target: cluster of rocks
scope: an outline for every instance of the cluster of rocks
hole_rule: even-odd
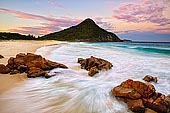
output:
[[[63,64],[62,64],[48,60],[44,58],[40,55],[38,55],[31,53],[23,54],[25,53],[20,53],[16,55],[16,58],[12,57],[11,56],[8,60],[8,64],[6,66],[2,64],[0,64],[0,73],[4,74],[11,73],[9,74],[23,73],[23,72],[27,73],[27,77],[28,77],[31,78],[29,77],[36,78],[34,77],[44,76],[46,78],[52,77],[46,72],[49,70],[51,70],[55,68],[66,68],[68,67]]]
[[[106,60],[99,58],[97,58],[92,56],[90,58],[84,59],[82,58],[78,58],[78,63],[82,64],[81,65],[81,69],[85,69],[89,71],[88,74],[90,76],[94,76],[97,72],[98,74],[99,70],[107,70],[112,68],[113,66],[111,63]]]
[[[112,93],[117,99],[126,103],[129,109],[133,111],[133,112],[140,113],[145,113],[146,109],[150,111],[152,111],[152,113],[170,113],[170,95],[166,96],[160,93],[156,92],[156,91],[153,85],[149,83],[145,83],[138,81],[134,81],[130,79],[129,79],[124,82],[123,82],[118,86],[117,86],[112,89]]]

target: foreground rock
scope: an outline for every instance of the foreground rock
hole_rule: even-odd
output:
[[[147,75],[142,79],[144,80],[148,82],[154,81],[153,82],[157,83],[157,77],[152,77],[151,75]]]
[[[26,72],[27,73],[27,77],[31,77],[35,78],[36,77],[43,76],[47,78],[49,78],[48,73],[45,71],[51,70],[55,68],[66,68],[68,67],[63,64],[57,63],[58,62],[53,62],[44,58],[40,55],[38,55],[30,53],[24,54],[25,53],[20,53],[16,55],[16,58],[12,57],[9,58],[8,63],[6,66],[2,65],[1,67],[3,67],[4,71],[2,72],[0,71],[0,73],[8,73],[10,72],[12,74],[21,73]],[[0,68],[1,71],[2,69]],[[5,70],[6,68],[6,72]]]
[[[131,111],[138,113],[145,113],[145,109],[147,108],[147,111],[151,111],[161,113],[170,113],[170,95],[168,96],[166,96],[160,93],[156,92],[156,91],[153,85],[148,83],[144,83],[139,81],[134,81],[130,79],[129,79],[124,82],[123,82],[118,86],[112,89],[112,93],[117,99],[125,102]]]
[[[106,60],[99,58],[98,58],[91,56],[91,57],[86,59],[80,58],[78,58],[78,63],[82,64],[81,65],[81,68],[84,69],[88,70],[89,71],[88,74],[90,76],[94,76],[97,72],[98,74],[99,70],[107,70],[112,68],[113,66],[111,63]]]
[[[5,57],[1,55],[0,54],[0,59]]]

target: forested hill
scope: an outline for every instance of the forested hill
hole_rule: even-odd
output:
[[[35,36],[31,35],[27,35],[26,37],[26,35],[22,35],[18,33],[10,33],[4,32],[0,32],[0,40],[36,40]]]
[[[95,23],[93,20],[88,18],[88,19],[85,20],[79,24],[75,26],[73,26],[69,28],[65,29],[61,31],[48,34],[39,38],[39,40],[51,40],[68,41],[74,41],[78,42],[76,41],[89,42],[118,42],[123,41],[119,39],[118,36],[117,36],[113,33],[107,31],[101,28],[97,25]]]

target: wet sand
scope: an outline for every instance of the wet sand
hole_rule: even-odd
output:
[[[8,60],[10,57],[14,57],[17,55],[15,54],[22,53],[32,53],[36,52],[37,49],[41,47],[49,45],[56,44],[64,43],[65,42],[55,41],[30,41],[16,40],[18,41],[11,40],[13,41],[9,40],[11,41],[0,41],[0,54],[6,58],[4,58],[0,59],[0,64],[4,64],[6,65],[8,61]],[[17,74],[13,75],[7,74],[0,74],[0,94],[1,94],[10,89],[16,86],[17,85],[22,84],[20,83],[26,80],[27,80],[26,74],[24,73],[21,74]]]

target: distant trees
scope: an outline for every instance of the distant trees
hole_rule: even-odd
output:
[[[0,32],[0,40],[36,40],[36,37],[30,34],[26,35],[22,35],[18,33],[2,32]]]

